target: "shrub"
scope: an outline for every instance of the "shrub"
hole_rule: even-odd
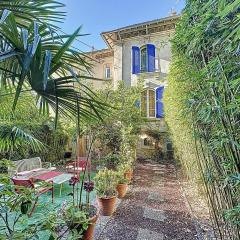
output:
[[[96,192],[97,192],[97,196],[103,198],[108,198],[114,196],[116,196],[116,187],[118,182],[117,181],[117,175],[115,171],[111,170],[105,168],[105,169],[100,170],[96,175],[94,179]]]

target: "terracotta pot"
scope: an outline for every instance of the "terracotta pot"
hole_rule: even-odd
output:
[[[115,210],[116,200],[117,199],[116,196],[112,196],[114,197],[104,198],[99,198],[98,196],[98,201],[100,209],[101,215],[106,216],[111,216]]]
[[[83,240],[93,240],[94,238],[94,232],[95,226],[99,216],[99,212],[97,212],[95,216],[94,216],[89,219],[89,223],[90,223],[87,230],[85,232],[83,236]]]
[[[128,184],[118,184],[117,186],[118,198],[122,198],[126,195],[128,187]]]
[[[130,170],[124,173],[124,177],[129,181],[131,181],[133,177],[133,170]]]

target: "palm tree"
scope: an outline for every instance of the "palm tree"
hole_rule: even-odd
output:
[[[31,91],[36,97],[41,112],[48,113],[50,108],[55,112],[56,120],[59,114],[72,118],[76,116],[78,120],[85,121],[91,119],[99,119],[106,109],[106,105],[100,101],[90,89],[81,81],[90,77],[78,74],[79,72],[86,73],[91,72],[91,65],[86,62],[85,56],[74,50],[71,46],[76,37],[80,36],[80,27],[71,35],[58,35],[58,28],[54,24],[62,20],[65,14],[57,10],[64,5],[55,1],[50,1],[46,4],[44,0],[32,1],[21,0],[23,1],[12,0],[14,1],[2,1],[0,4],[0,10],[2,14],[0,22],[0,87],[4,88],[10,91],[15,97],[13,105],[13,110],[15,109],[20,95],[26,91]],[[15,92],[11,89],[15,86]]]
[[[35,96],[40,112],[44,114],[55,112],[55,126],[57,126],[57,121],[59,114],[72,119],[76,119],[78,137],[80,134],[80,121],[99,120],[102,114],[105,114],[107,105],[101,102],[95,95],[93,91],[82,82],[83,79],[89,79],[88,74],[91,70],[91,65],[85,60],[87,56],[81,54],[71,46],[76,37],[82,36],[79,28],[71,35],[65,35],[59,34],[59,27],[56,25],[63,21],[65,13],[59,9],[65,5],[54,0],[44,1],[46,0],[4,0],[0,2],[0,90],[4,88],[4,93],[2,96],[11,94],[14,98],[12,109],[15,111],[20,96],[27,92]],[[35,149],[41,146],[38,140],[28,134],[20,127],[15,125],[11,127],[5,125],[1,125],[2,131],[0,146],[2,150],[13,148],[10,143],[14,143],[14,147],[22,142],[30,141],[28,142]]]

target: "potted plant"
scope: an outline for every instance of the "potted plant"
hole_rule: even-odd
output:
[[[70,207],[66,208],[66,214],[65,218],[69,227],[69,229],[72,233],[77,231],[79,235],[83,235],[81,239],[88,240],[92,240],[94,236],[94,228],[98,218],[99,212],[98,214],[98,209],[94,206],[90,204],[90,194],[93,190],[94,188],[94,184],[89,178],[88,181],[80,181],[78,176],[74,176],[70,179],[69,183],[72,187],[72,193],[69,195],[72,195],[72,203]],[[86,203],[82,203],[82,193],[84,189],[86,192]],[[79,193],[79,184],[81,185],[80,190],[80,198],[76,197]],[[83,178],[84,180],[84,175]]]
[[[133,177],[133,174],[132,163],[130,162],[125,162],[118,166],[118,171],[120,171],[124,173],[124,176],[130,183]]]
[[[99,162],[101,166],[106,168],[109,169],[116,170],[116,169],[118,165],[121,161],[121,157],[120,154],[112,153],[109,154],[105,156],[106,157],[101,158]]]
[[[111,216],[115,209],[116,199],[117,193],[116,189],[117,185],[117,178],[116,173],[115,171],[104,168],[97,173],[94,179],[95,183],[95,186],[97,194],[100,210],[103,216]]]
[[[123,171],[119,170],[117,173],[117,182],[118,182],[117,186],[116,190],[117,188],[117,194],[118,198],[122,198],[126,195],[128,187],[129,180],[125,178],[125,176],[123,175],[125,175]]]
[[[65,218],[67,222],[67,224],[70,230],[71,234],[75,234],[77,231],[78,236],[82,235],[83,237],[84,232],[87,230],[88,226],[88,224],[87,213],[79,209],[78,207],[70,205],[70,206],[67,207],[65,213]]]

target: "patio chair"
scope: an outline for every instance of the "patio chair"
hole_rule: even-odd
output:
[[[78,160],[70,162],[69,161],[66,165],[66,170],[68,173],[77,174],[81,174],[79,173],[85,171],[87,163],[87,158],[85,157],[79,157]],[[88,161],[88,167],[89,171],[91,167],[91,163],[89,159]]]
[[[53,183],[52,181],[48,182],[52,185],[44,187],[38,184],[35,184],[32,179],[11,178],[14,184],[16,187],[15,191],[18,193],[22,192],[21,191],[21,187],[30,188],[30,189],[34,189],[36,193],[36,197],[37,197],[32,208],[32,209],[29,214],[29,216],[30,218],[35,209],[39,196],[49,191],[51,191],[52,198],[52,202],[53,204],[54,196],[54,192]]]

